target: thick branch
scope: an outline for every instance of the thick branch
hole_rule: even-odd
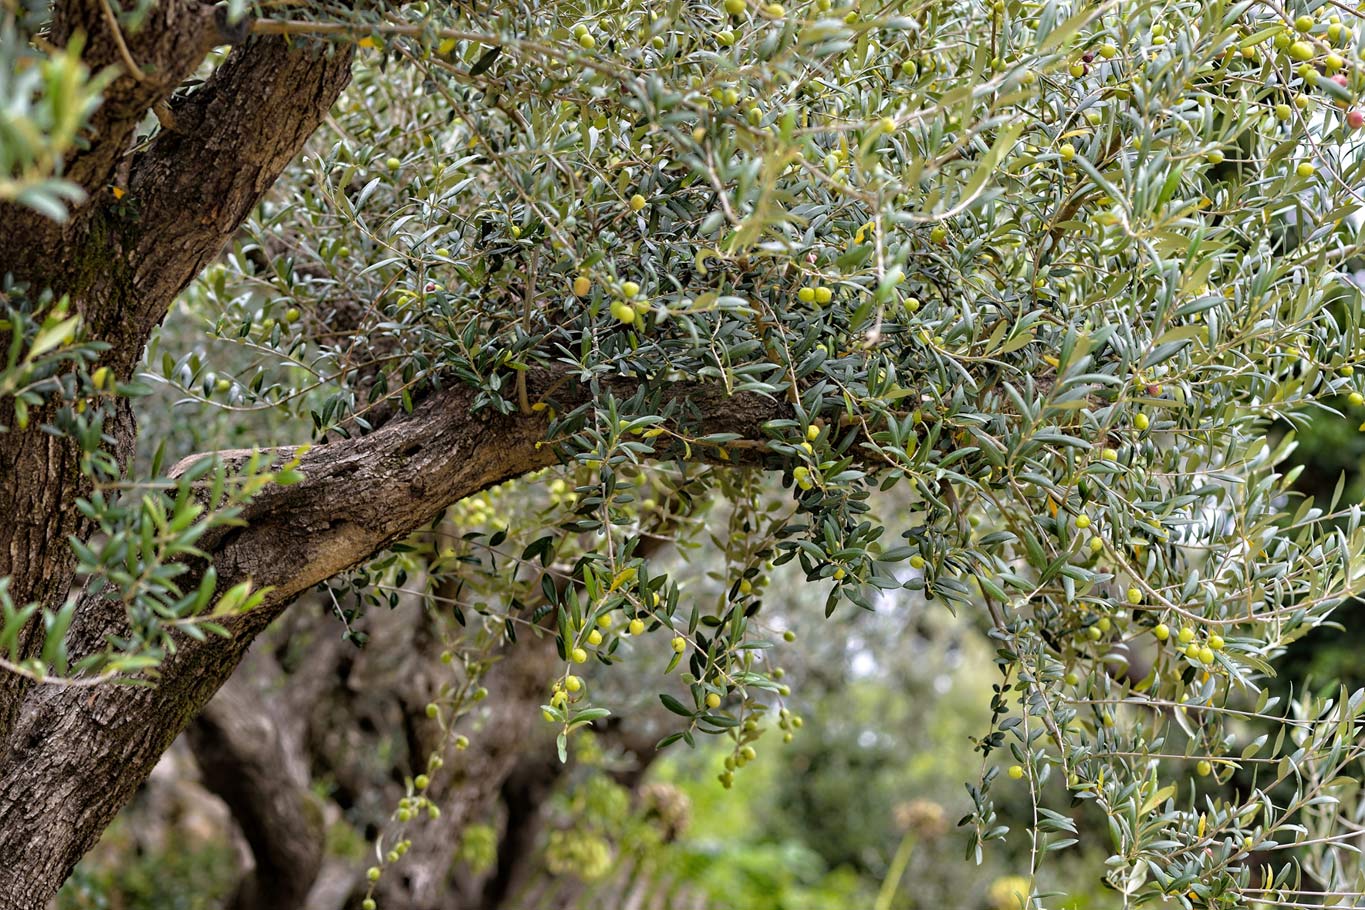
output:
[[[551,446],[543,444],[549,420],[541,412],[530,416],[469,413],[476,393],[463,387],[434,394],[410,416],[396,420],[371,435],[312,448],[300,462],[304,482],[263,492],[243,512],[248,527],[228,531],[208,543],[219,579],[228,584],[250,579],[256,587],[273,586],[266,605],[285,603],[304,590],[358,564],[396,540],[432,521],[446,506],[495,485],[556,462]],[[728,397],[717,384],[675,383],[665,397],[682,404],[695,434],[736,433],[751,447],[727,448],[727,464],[758,464],[763,423],[790,415],[788,405],[753,393]],[[562,409],[575,408],[590,398],[587,388],[573,384],[574,375],[567,370],[538,369],[528,374],[528,393],[532,399],[551,398]],[[634,383],[617,382],[611,385],[618,397],[630,397],[636,390]],[[719,448],[696,446],[693,457],[717,460]],[[682,455],[681,446],[663,449],[666,457]],[[182,462],[178,470],[197,460],[197,455]]]
[[[162,318],[169,303],[217,255],[316,129],[350,78],[354,46],[256,37],[237,48],[200,89],[171,103],[175,129],[163,130],[147,150],[133,158],[127,198],[138,211],[129,239],[131,331],[140,342]]]
[[[265,37],[237,48],[201,89],[177,107],[177,128],[163,133],[134,164],[130,193],[119,206],[103,195],[63,228],[0,209],[0,270],[72,296],[83,313],[89,334],[112,345],[102,360],[122,378],[132,374],[148,336],[182,288],[212,259],[307,140],[349,79],[351,50]],[[86,492],[75,444],[36,429],[50,415],[45,411],[35,416],[32,430],[0,435],[0,476],[14,479],[0,486],[0,511],[20,520],[0,529],[0,576],[11,578],[11,596],[51,606],[65,596],[71,580],[70,536],[84,537],[87,530],[73,503]],[[221,34],[212,8],[187,0],[168,0],[153,7],[145,27],[125,38],[145,77],[122,76],[109,91],[96,122],[97,134],[89,152],[71,166],[96,184],[106,180],[146,108],[166,95],[196,67]],[[60,40],[78,27],[92,33],[87,58],[95,64],[116,63],[120,53],[101,13],[102,0],[72,0],[57,11],[54,32]],[[0,755],[4,751],[26,687],[19,677],[0,675]],[[124,403],[106,420],[105,431],[116,440],[115,455],[123,462],[132,455],[134,431],[131,410]],[[110,617],[96,616],[88,619],[102,637]],[[37,640],[32,628],[24,636],[26,654]],[[0,422],[13,424],[0,402]]]
[[[100,193],[126,151],[141,118],[152,105],[166,98],[200,63],[219,35],[214,9],[192,0],[169,0],[149,10],[143,28],[123,37],[128,51],[142,63],[140,79],[125,72],[110,85],[92,119],[88,147],[68,162],[65,174],[92,195],[88,202],[67,224],[59,224],[31,210],[0,203],[0,272],[59,293],[71,293],[94,335],[107,338],[104,327],[119,326],[112,359],[126,376],[141,353],[145,335],[132,339],[116,307],[106,305],[122,297],[113,291],[122,270],[113,267],[106,238],[89,239],[90,225],[108,195]],[[0,512],[13,518],[0,529],[0,577],[10,578],[10,593],[18,602],[37,601],[50,606],[64,598],[70,582],[71,553],[66,539],[87,534],[88,527],[72,506],[85,489],[74,444],[42,433],[37,427],[52,418],[52,407],[33,414],[33,430],[0,435]],[[93,70],[122,65],[119,44],[107,20],[103,0],[68,0],[54,9],[53,41],[65,45],[77,31],[88,36],[82,60]],[[25,686],[19,677],[0,675],[0,754],[15,720]],[[131,455],[133,444],[132,414],[125,401],[105,423],[120,461]],[[28,629],[21,639],[21,648],[28,654],[36,642],[36,629]],[[0,424],[14,426],[9,402],[0,401]]]

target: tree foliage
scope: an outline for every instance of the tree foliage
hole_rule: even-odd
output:
[[[992,808],[1002,759],[1038,799],[1029,831],[1034,866],[1075,842],[1065,806],[1040,804],[1050,777],[1110,815],[1110,883],[1129,905],[1235,906],[1249,898],[1293,901],[1305,873],[1335,893],[1365,891],[1352,854],[1363,694],[1283,701],[1263,689],[1278,655],[1359,588],[1362,538],[1354,504],[1299,499],[1282,465],[1294,438],[1268,429],[1361,403],[1359,293],[1348,272],[1359,250],[1361,30],[1348,8],[1258,2],[1109,2],[675,3],[410,4],[348,13],[260,9],[253,32],[363,48],[353,84],[305,154],[184,301],[205,335],[190,351],[153,341],[140,383],[97,380],[98,351],[51,366],[65,408],[43,429],[90,438],[84,511],[102,529],[101,544],[74,540],[81,574],[127,605],[127,634],[75,667],[115,673],[162,660],[178,634],[218,630],[193,618],[247,611],[267,595],[244,584],[223,593],[195,562],[197,537],[275,481],[307,481],[307,448],[261,455],[234,487],[233,459],[203,459],[175,479],[136,475],[97,456],[100,409],[150,383],[181,389],[194,413],[265,414],[321,449],[417,418],[442,390],[463,389],[470,415],[541,426],[539,500],[461,505],[459,544],[418,533],[331,585],[338,602],[387,603],[390,590],[457,583],[479,593],[457,678],[430,710],[450,724],[475,705],[486,648],[548,629],[563,668],[546,686],[545,717],[562,736],[608,715],[575,672],[585,662],[647,661],[672,674],[659,695],[678,723],[667,743],[709,732],[732,741],[728,787],[774,727],[790,730],[772,657],[786,647],[763,613],[766,574],[788,562],[828,589],[827,614],[905,591],[988,617],[1000,671],[991,729],[981,731],[969,856],[1008,835]],[[693,598],[650,553],[649,539],[690,530],[725,573],[723,598]],[[48,648],[24,656],[13,633],[9,665],[39,678],[62,672],[63,608],[47,604]],[[913,503],[889,523],[870,516],[870,497],[898,485]],[[425,806],[419,783],[394,817],[399,843]],[[1223,779],[1242,769],[1248,783],[1229,796],[1205,796],[1200,778]],[[712,498],[725,503],[726,523],[703,529],[687,517]],[[117,185],[121,217],[136,224],[141,200]],[[29,93],[55,111],[58,83]],[[67,135],[44,120],[38,127],[59,150]],[[1251,853],[1276,860],[1272,875],[1255,871]],[[6,604],[15,632],[30,614]]]

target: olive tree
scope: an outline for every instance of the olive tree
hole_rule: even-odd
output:
[[[564,756],[576,730],[610,715],[575,669],[632,660],[666,672],[659,695],[676,722],[660,745],[714,733],[733,745],[721,785],[739,784],[765,733],[793,727],[774,661],[786,646],[762,608],[768,570],[788,563],[828,590],[826,612],[866,607],[876,593],[903,589],[986,618],[1001,671],[968,818],[969,856],[1008,836],[1026,838],[1033,868],[1075,841],[1066,807],[1042,804],[1049,777],[1110,815],[1109,882],[1129,905],[1303,904],[1309,889],[1357,895],[1361,694],[1280,703],[1262,689],[1279,653],[1360,588],[1357,507],[1296,498],[1283,468],[1296,421],[1361,409],[1359,291],[1349,278],[1359,246],[1361,39],[1355,12],[1336,3],[961,0],[924,2],[379,4],[340,7],[175,0],[5,0],[0,17],[0,247],[6,360],[0,373],[0,907],[42,908],[172,741],[234,672],[252,640],[319,584],[345,613],[416,589],[448,623],[449,663],[425,710],[438,733],[383,835],[369,893],[377,896],[439,807],[433,794],[517,746],[483,752],[460,731],[496,703],[497,685],[531,687]],[[170,460],[159,440],[137,438],[137,401],[173,385],[196,416],[219,410],[245,446]],[[726,581],[724,597],[701,599],[680,586],[651,546],[715,496],[729,504],[725,527],[697,537]],[[1011,834],[992,809],[1001,769],[1034,797],[1033,823]],[[478,508],[472,498],[515,478],[541,497],[538,510]],[[179,348],[157,328],[174,306],[194,317],[199,338]],[[892,521],[872,520],[870,496],[898,485],[913,504]],[[1216,795],[1200,784],[1247,770],[1253,783]],[[522,731],[524,704],[512,699],[499,731]],[[500,680],[497,656],[536,654]]]

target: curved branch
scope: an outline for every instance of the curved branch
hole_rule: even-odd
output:
[[[271,586],[264,609],[292,600],[297,594],[360,563],[393,542],[435,519],[446,506],[503,482],[557,462],[553,448],[543,443],[549,422],[543,411],[528,416],[470,412],[476,392],[463,386],[434,394],[406,418],[395,420],[370,435],[314,447],[301,460],[299,469],[306,479],[294,486],[273,488],[257,496],[242,512],[246,527],[227,530],[203,541],[223,585],[250,580],[255,588]],[[755,394],[728,395],[716,383],[680,382],[670,387],[665,397],[681,406],[698,434],[734,433],[744,440],[731,446],[694,446],[690,457],[734,465],[762,463],[763,424],[792,414],[789,404]],[[564,410],[587,403],[591,394],[568,369],[540,368],[527,373],[528,394],[535,400],[553,399]],[[626,380],[608,384],[620,399],[632,396],[639,386]],[[683,445],[663,443],[660,458],[682,457]],[[249,452],[216,453],[231,460],[245,460]],[[182,471],[203,455],[184,459],[171,473]],[[273,451],[288,459],[298,450],[292,447]]]

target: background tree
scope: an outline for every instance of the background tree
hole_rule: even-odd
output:
[[[791,725],[764,585],[785,564],[828,588],[826,611],[871,606],[876,592],[907,588],[987,620],[1001,670],[968,825],[975,855],[1006,834],[992,804],[1001,748],[1031,796],[1029,891],[1046,855],[1075,845],[1076,821],[1045,805],[1049,779],[1110,817],[1107,880],[1131,904],[1172,900],[1228,907],[1252,895],[1293,901],[1299,867],[1336,894],[1362,891],[1350,846],[1361,697],[1275,701],[1260,687],[1279,653],[1357,589],[1361,539],[1355,507],[1297,501],[1265,429],[1340,399],[1360,407],[1358,293],[1345,270],[1359,252],[1348,221],[1360,182],[1358,29],[1333,7],[1206,3],[764,4],[400,6],[352,11],[78,2],[4,7],[6,201],[0,216],[8,359],[0,383],[0,504],[14,521],[1,529],[0,892],[9,907],[42,907],[178,734],[232,675],[252,641],[318,584],[345,622],[415,589],[437,615],[449,672],[418,685],[427,724],[409,735],[403,795],[384,824],[364,900],[425,886],[402,878],[404,856],[470,819],[439,808],[468,780],[509,781],[536,701],[566,757],[571,733],[611,715],[579,668],[639,659],[675,675],[660,701],[676,720],[661,746],[709,732],[729,739],[724,787]],[[190,455],[168,469],[170,445],[139,444],[132,401],[159,383],[233,415],[244,448]],[[440,525],[449,505],[529,474],[551,494],[549,506],[487,515],[498,529]],[[236,792],[219,779],[259,859],[310,856],[250,810],[289,781],[282,767]],[[724,585],[718,597],[692,595],[650,543],[692,527]],[[175,350],[156,331],[181,292],[203,273],[189,300],[201,338]],[[231,702],[203,716],[201,742],[254,718]],[[898,486],[911,502],[894,520],[873,520],[869,496]],[[1289,736],[1238,742],[1247,715],[1283,720]],[[1252,787],[1221,795],[1198,791],[1242,767],[1257,769]],[[1272,880],[1253,871],[1250,851],[1292,856]],[[694,508],[720,498],[724,527],[694,528]]]

